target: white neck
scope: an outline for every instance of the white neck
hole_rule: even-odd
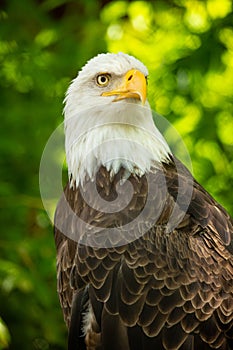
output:
[[[156,168],[161,162],[168,161],[170,150],[165,140],[153,123],[151,111],[148,102],[145,108],[137,104],[117,102],[105,108],[107,106],[96,106],[85,111],[65,110],[66,153],[69,173],[69,176],[72,177],[71,186],[76,182],[76,186],[83,183],[85,179],[95,180],[95,174],[102,165],[106,167],[110,172],[112,176],[118,173],[121,167],[125,168],[125,176],[127,177],[132,173],[140,176]]]

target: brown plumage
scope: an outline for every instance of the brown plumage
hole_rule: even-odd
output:
[[[190,173],[174,156],[170,155],[168,161],[163,161],[156,165],[156,169],[141,175],[132,172],[124,182],[125,169],[123,165],[114,175],[102,164],[96,172],[94,180],[87,177],[82,184],[76,184],[72,176],[57,207],[55,218],[55,239],[57,251],[57,267],[58,291],[65,320],[69,330],[69,349],[106,350],[197,350],[214,349],[229,350],[233,348],[233,222],[225,210],[195,181]],[[118,203],[119,209],[109,210],[111,203]],[[99,199],[103,199],[101,210],[97,208]],[[130,200],[124,197],[131,188]]]
[[[126,208],[118,213],[101,213],[89,207],[83,199],[79,189],[71,189],[68,184],[65,190],[65,196],[60,202],[57,208],[55,222],[55,237],[57,248],[58,278],[58,289],[66,323],[70,326],[72,317],[79,317],[76,326],[77,343],[70,349],[82,349],[82,314],[85,310],[87,301],[90,300],[95,316],[95,333],[102,333],[97,343],[101,340],[102,349],[211,349],[231,349],[233,334],[233,248],[229,243],[232,233],[232,222],[226,212],[198,183],[194,182],[191,202],[182,220],[176,228],[166,234],[165,229],[174,205],[177,194],[177,175],[175,163],[171,162],[154,175],[154,194],[153,203],[157,203],[157,207],[151,206],[150,211],[159,211],[160,215],[155,225],[139,238],[121,246],[97,248],[79,244],[65,236],[56,227],[61,225],[79,242],[85,234],[79,224],[71,221],[66,211],[66,199],[74,212],[86,222],[98,227],[119,227],[138,216],[143,209],[147,196],[146,176],[140,178],[132,176],[128,179],[135,189],[133,198]],[[99,194],[108,202],[115,191],[121,172],[111,180],[108,172],[103,166],[97,174],[96,184]],[[183,203],[191,176],[184,167],[179,175],[183,181]],[[162,202],[160,194],[163,190],[157,185],[158,179],[162,174],[166,178],[167,194]],[[95,239],[102,239],[103,247],[108,245],[105,241],[109,238],[100,231]],[[95,201],[91,192],[84,194],[90,196],[90,202]],[[90,342],[91,334],[87,334],[86,342]],[[119,241],[123,238],[119,235]],[[78,337],[78,327],[80,332]],[[74,307],[78,304],[79,308]]]

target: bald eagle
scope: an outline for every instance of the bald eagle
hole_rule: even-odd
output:
[[[185,166],[171,152],[165,140],[154,124],[150,107],[146,97],[148,71],[146,67],[134,57],[121,53],[116,54],[109,53],[96,56],[85,65],[70,85],[65,100],[65,141],[69,180],[55,212],[55,240],[57,251],[57,269],[58,291],[65,321],[69,330],[68,349],[107,350],[128,350],[233,349],[233,222],[225,209],[212,198],[192,176]]]

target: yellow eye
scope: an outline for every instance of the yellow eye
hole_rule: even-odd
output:
[[[106,73],[104,74],[99,74],[96,79],[98,85],[103,87],[107,85],[108,84],[110,79],[110,75]]]

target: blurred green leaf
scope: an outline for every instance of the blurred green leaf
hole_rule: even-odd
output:
[[[10,334],[8,329],[2,319],[0,317],[0,349],[4,349],[8,348],[10,341]]]

